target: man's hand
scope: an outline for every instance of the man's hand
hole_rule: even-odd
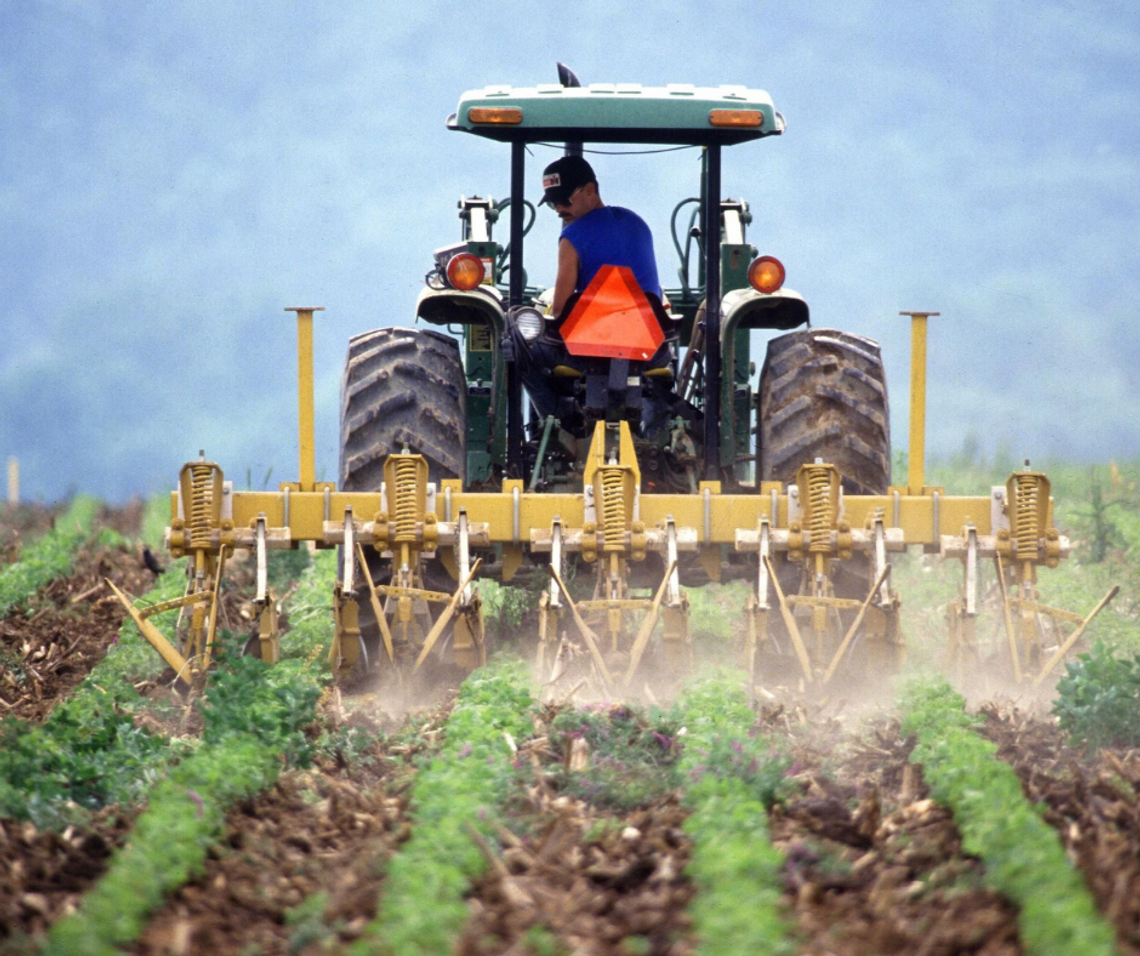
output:
[[[565,304],[573,294],[578,277],[580,266],[579,257],[573,245],[567,239],[560,239],[558,250],[558,265],[551,310],[554,317],[560,317]]]

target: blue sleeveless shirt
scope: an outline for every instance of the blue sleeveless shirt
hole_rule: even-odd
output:
[[[660,295],[661,291],[655,259],[651,232],[647,224],[637,214],[626,208],[614,206],[604,206],[563,227],[560,236],[571,243],[579,257],[580,269],[575,291],[584,290],[602,265],[626,266],[631,269],[638,283],[645,292]]]

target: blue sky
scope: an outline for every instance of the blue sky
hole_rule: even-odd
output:
[[[455,6],[350,2],[322,5],[5,0],[0,9],[0,291],[4,333],[0,361],[0,457],[19,456],[25,497],[55,500],[77,488],[115,501],[168,488],[182,463],[203,448],[241,486],[296,477],[295,340],[290,305],[324,305],[316,330],[318,473],[335,478],[339,377],[348,336],[381,325],[408,324],[433,249],[459,237],[454,203],[462,194],[506,194],[507,150],[443,128],[461,91],[486,84],[550,82],[561,59],[588,81],[739,83],[768,90],[789,123],[785,136],[726,151],[725,193],[752,203],[751,242],[786,262],[789,285],[808,298],[816,326],[844,328],[879,339],[886,350],[896,447],[906,443],[909,345],[902,309],[941,310],[931,327],[928,450],[950,455],[971,435],[986,453],[1096,461],[1139,455],[1140,151],[1140,15],[1126,3],[897,4],[867,0],[831,4],[695,3]],[[639,210],[655,230],[662,275],[673,274],[668,213],[695,188],[695,161],[685,153],[671,156],[598,158],[604,198]],[[533,281],[552,268],[557,225],[549,213],[533,231],[527,259]],[[533,200],[544,154],[530,164]]]

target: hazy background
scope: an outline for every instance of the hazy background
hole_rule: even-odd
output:
[[[115,501],[170,487],[182,462],[204,449],[242,487],[297,477],[295,325],[286,305],[323,305],[316,327],[318,477],[336,478],[339,376],[348,336],[379,325],[409,323],[432,249],[458,239],[455,203],[461,194],[506,195],[508,149],[444,129],[461,91],[491,83],[555,82],[555,60],[567,61],[585,81],[736,83],[767,89],[789,123],[785,136],[726,150],[725,195],[749,199],[756,219],[748,238],[787,265],[789,285],[807,296],[816,326],[837,326],[881,340],[894,399],[894,444],[906,446],[909,332],[899,309],[941,310],[932,324],[927,450],[948,455],[973,441],[983,454],[1101,460],[1140,453],[1138,191],[1140,187],[1140,16],[1131,3],[829,3],[806,5],[739,2],[412,4],[349,2],[322,5],[198,0],[192,4],[2,0],[0,21],[0,459],[20,457],[24,498],[54,500],[77,488]],[[655,230],[662,276],[674,275],[667,216],[696,186],[696,153],[595,159],[605,199],[642,211]],[[532,281],[550,280],[557,223],[548,211],[531,235],[527,260]],[[528,166],[528,198],[538,198],[540,168],[557,154],[538,149]]]

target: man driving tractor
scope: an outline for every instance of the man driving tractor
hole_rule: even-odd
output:
[[[543,173],[544,202],[552,207],[564,224],[559,240],[557,277],[555,282],[552,315],[560,316],[571,295],[584,290],[602,265],[616,265],[630,268],[642,290],[660,297],[661,289],[658,279],[652,236],[648,225],[636,213],[622,207],[605,205],[600,196],[597,180],[590,164],[580,156],[563,156],[546,167]]]
[[[566,155],[545,167],[543,174],[543,202],[552,207],[564,224],[559,240],[557,269],[550,314],[557,322],[569,318],[576,302],[602,268],[611,265],[628,270],[653,308],[665,318],[661,305],[662,291],[658,276],[651,231],[642,218],[627,208],[606,205],[601,199],[596,175],[590,164],[580,155]],[[570,379],[578,376],[582,360],[575,360],[560,341],[541,341],[515,350],[521,379],[540,417],[552,415],[564,422],[573,417]],[[668,411],[668,404],[650,388],[641,410],[644,431]],[[667,367],[672,356],[668,343],[663,342],[653,355],[643,360],[645,368]],[[658,386],[668,391],[668,384]]]

